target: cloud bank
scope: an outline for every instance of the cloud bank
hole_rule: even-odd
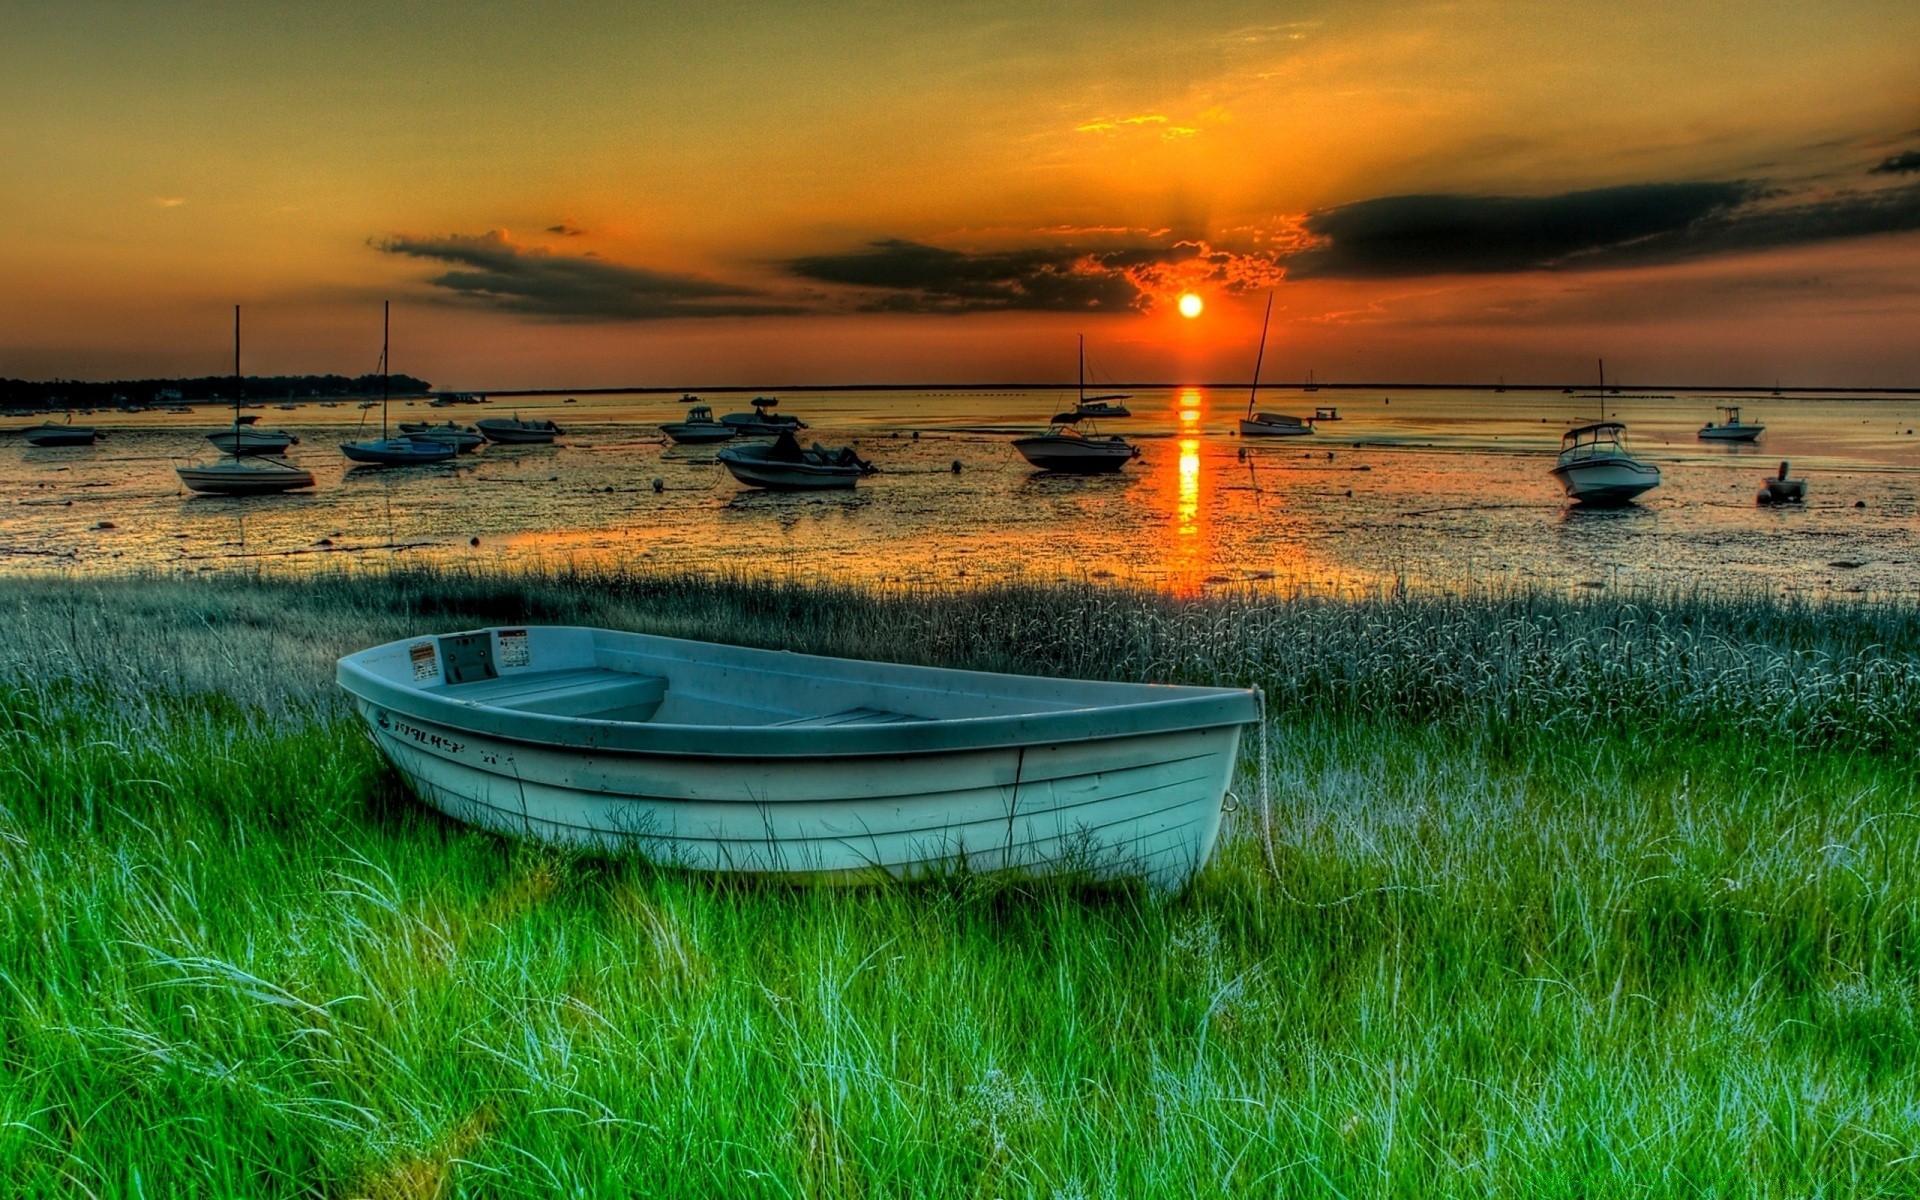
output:
[[[517,245],[502,229],[479,236],[416,237],[397,234],[374,244],[384,252],[453,265],[452,269],[430,278],[427,282],[464,299],[502,311],[561,320],[618,321],[780,315],[802,311],[791,305],[774,301],[758,290],[690,276],[621,265],[591,257],[554,254],[540,248]]]

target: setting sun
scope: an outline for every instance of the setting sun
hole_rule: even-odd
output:
[[[1201,296],[1190,292],[1181,295],[1178,301],[1178,308],[1182,316],[1191,319],[1197,317],[1203,310],[1204,306]]]

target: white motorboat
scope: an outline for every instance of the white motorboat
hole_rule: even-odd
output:
[[[740,433],[736,427],[715,419],[710,406],[696,403],[692,405],[683,421],[662,424],[660,428],[674,443],[695,445],[716,443],[733,439]],[[695,398],[683,395],[683,402]]]
[[[39,448],[93,446],[98,436],[97,430],[90,426],[78,426],[71,423],[71,412],[67,423],[46,422],[39,426],[25,430],[23,436],[28,445]]]
[[[1699,440],[1741,443],[1753,443],[1765,429],[1764,425],[1757,423],[1744,423],[1741,418],[1741,409],[1737,406],[1721,405],[1716,410],[1723,420],[1717,424],[1709,420],[1698,432]]]
[[[476,423],[476,429],[490,442],[502,444],[551,444],[563,431],[552,420],[522,420],[516,416],[510,419],[500,418],[482,419]]]
[[[279,451],[259,446],[241,449],[244,439],[256,436],[250,418],[240,415],[241,375],[240,362],[240,306],[234,306],[234,422],[230,433],[210,436],[209,441],[227,437],[224,456],[211,462],[193,463],[175,469],[181,484],[196,493],[240,497],[281,493],[313,487],[315,480],[311,472],[279,456],[294,439],[279,444],[277,434],[265,445],[279,445]]]
[[[281,430],[262,430],[244,425],[237,425],[232,429],[207,434],[206,440],[227,455],[280,455],[299,442],[299,437]]]
[[[194,492],[213,495],[242,496],[276,494],[313,487],[316,482],[311,472],[283,458],[264,455],[227,456],[211,462],[175,468],[183,486]]]
[[[1016,439],[1012,445],[1028,462],[1040,470],[1077,474],[1096,474],[1117,471],[1140,456],[1140,449],[1119,436],[1084,433],[1071,424],[1057,423],[1047,433]]]
[[[380,747],[424,801],[450,816],[505,835],[701,870],[846,881],[986,872],[1146,879],[1169,889],[1187,881],[1212,855],[1242,727],[1257,720],[1257,696],[1247,690],[1061,680],[847,660],[578,627],[511,627],[396,640],[340,659],[337,674]]]
[[[1080,430],[1077,423],[1101,415],[1131,415],[1125,408],[1109,402],[1129,398],[1118,395],[1089,398],[1085,396],[1085,368],[1084,335],[1079,338],[1079,398],[1073,411],[1054,414],[1048,432],[1016,439],[1013,443],[1017,451],[1039,470],[1076,474],[1096,474],[1116,471],[1141,455],[1138,448],[1117,435],[1104,435]]]
[[[768,411],[778,405],[777,397],[757,396],[750,401],[753,411],[749,413],[730,413],[721,417],[720,421],[734,430],[738,436],[747,437],[777,436],[782,433],[795,433],[808,427],[805,422],[789,415],[773,413]]]
[[[1563,448],[1551,473],[1562,485],[1568,497],[1583,505],[1596,506],[1624,504],[1660,484],[1661,478],[1658,466],[1634,459],[1625,445],[1625,426],[1619,422],[1604,421],[1572,429],[1563,436]]]
[[[1273,297],[1270,292],[1258,348],[1246,416],[1239,420],[1239,433],[1245,437],[1288,437],[1312,435],[1315,431],[1312,423],[1293,416],[1267,412],[1255,412],[1266,338],[1269,327]]]
[[[860,479],[876,473],[876,467],[858,456],[851,447],[832,451],[817,444],[808,449],[801,448],[791,432],[783,432],[775,442],[729,446],[719,451],[716,457],[737,480],[750,486],[783,491],[840,489],[853,488]]]
[[[432,442],[453,447],[457,453],[471,453],[485,443],[485,438],[473,427],[460,425],[450,420],[441,424],[433,424],[422,422],[403,422],[398,425],[402,435],[412,440]]]

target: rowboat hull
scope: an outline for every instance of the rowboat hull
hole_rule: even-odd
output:
[[[1177,888],[1206,862],[1214,850],[1242,727],[1256,715],[1251,693],[1230,689],[1175,688],[1038,679],[825,659],[600,630],[488,630],[391,644],[341,659],[339,677],[378,745],[424,801],[450,817],[511,837],[697,870],[850,882],[980,872],[1143,879]],[[955,713],[950,719],[907,715],[906,706]],[[601,669],[563,669],[587,661]]]
[[[1764,426],[1757,425],[1715,426],[1707,426],[1700,429],[1697,436],[1700,440],[1736,443],[1754,443],[1764,430]]]
[[[721,451],[717,457],[735,479],[749,486],[778,491],[851,490],[869,471],[854,467],[773,461],[735,449]]]
[[[231,430],[207,435],[207,440],[219,450],[230,455],[280,455],[299,441],[298,437],[279,431],[259,431],[242,427],[237,434]]]
[[[799,761],[743,757],[725,760],[610,754],[582,757],[487,739],[362,702],[358,707],[380,747],[424,802],[452,818],[507,836],[598,853],[633,854],[659,864],[696,870],[854,882],[885,877],[908,879],[977,872],[1040,876],[1075,871],[1099,878],[1144,878],[1176,888],[1210,858],[1217,839],[1224,795],[1236,762],[1239,726],[1020,749],[917,756],[839,757]]]

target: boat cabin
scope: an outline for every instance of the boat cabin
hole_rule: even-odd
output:
[[[1625,425],[1617,422],[1599,422],[1575,428],[1564,433],[1559,460],[1562,464],[1597,459],[1630,457],[1625,441]]]
[[[1341,420],[1336,407],[1330,406],[1317,406],[1313,421],[1337,421]]]
[[[704,405],[696,405],[688,410],[685,423],[696,424],[703,424],[716,423],[710,406]]]

